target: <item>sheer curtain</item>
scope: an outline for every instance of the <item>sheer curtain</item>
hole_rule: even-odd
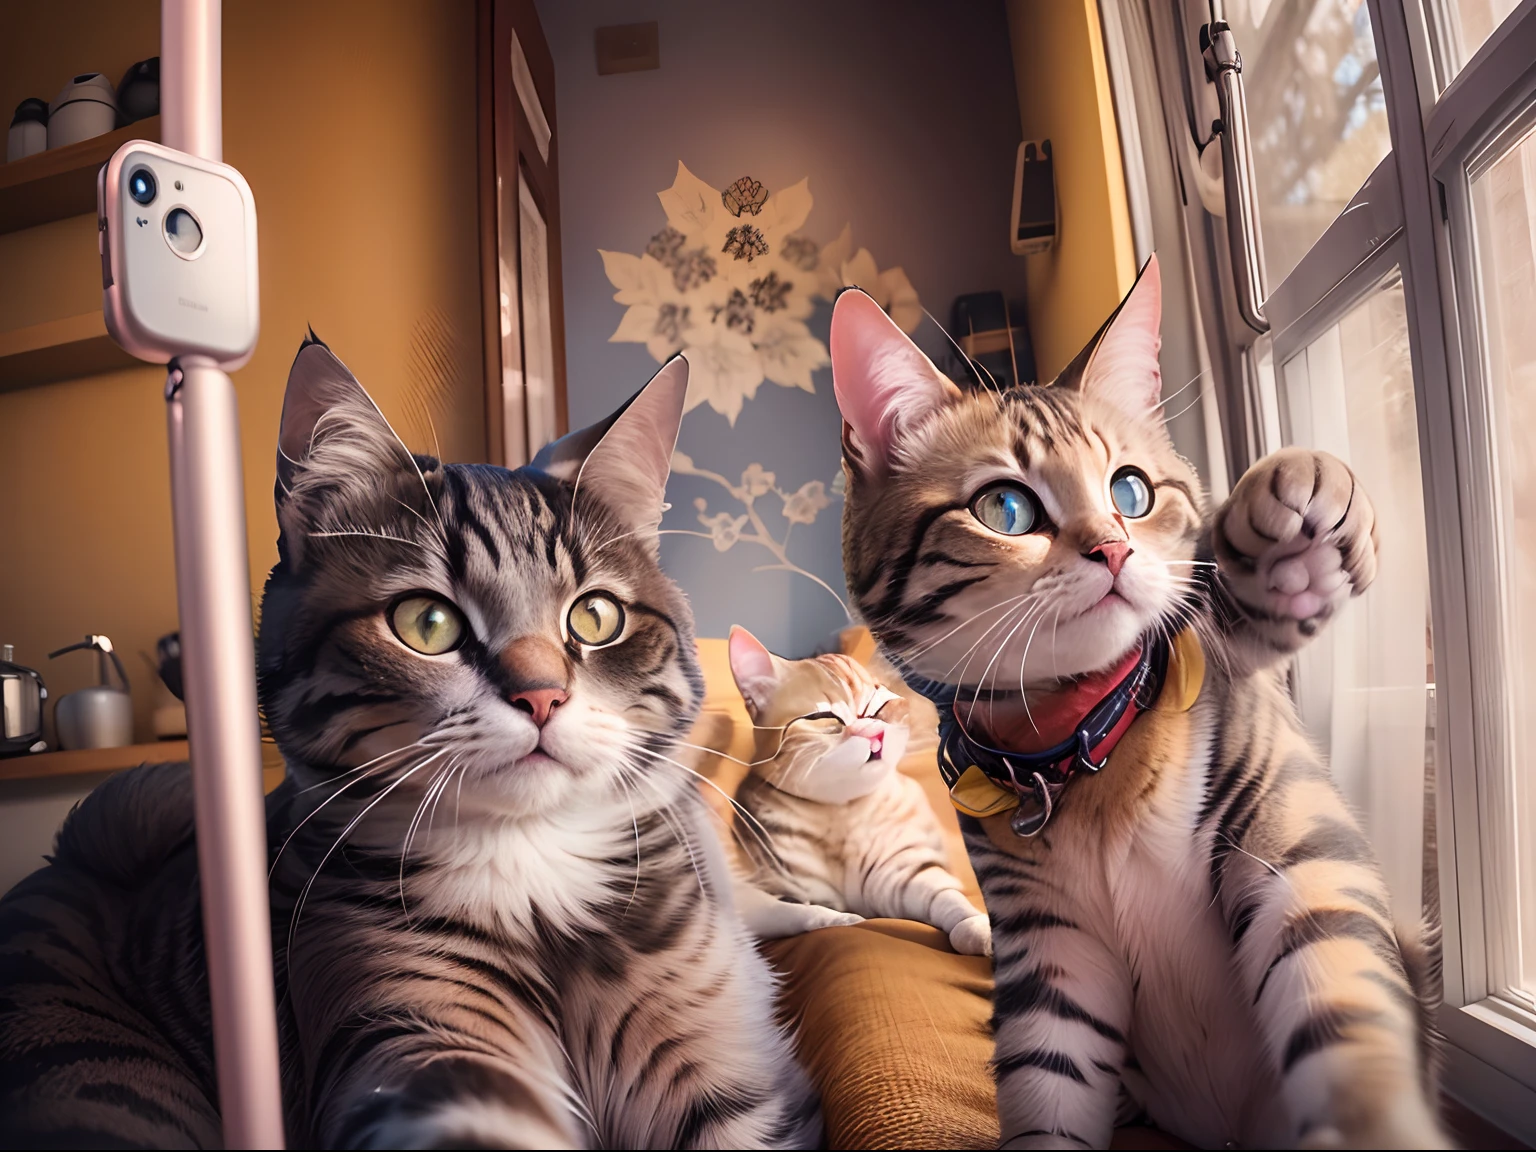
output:
[[[1424,894],[1424,801],[1426,765],[1433,762],[1433,665],[1429,624],[1428,569],[1417,428],[1404,299],[1400,278],[1381,282],[1345,316],[1282,366],[1277,381],[1282,432],[1287,442],[1325,450],[1348,462],[1375,506],[1380,549],[1377,579],[1365,595],[1350,602],[1295,662],[1297,697],[1304,724],[1329,756],[1334,777],[1365,824],[1392,891],[1394,916],[1409,923],[1420,919]]]

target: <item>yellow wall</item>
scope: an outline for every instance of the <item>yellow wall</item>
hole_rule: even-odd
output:
[[[224,159],[244,172],[256,195],[261,247],[262,341],[250,365],[234,376],[241,407],[253,598],[276,558],[272,490],[276,431],[287,368],[308,323],[347,362],[413,447],[433,450],[433,433],[448,459],[485,459],[476,202],[474,4],[419,0],[226,0],[224,6]],[[137,653],[177,626],[161,371],[147,367],[0,395],[0,641],[15,644],[18,660],[41,669],[54,696],[92,681],[92,661],[80,655],[50,664],[45,653],[94,631],[109,634],[121,650],[135,690],[137,737],[148,740],[153,677]],[[49,0],[46,4],[10,5],[0,50],[0,110],[8,114],[24,96],[52,99],[75,71],[102,70],[116,83],[131,62],[159,53],[157,0]],[[101,307],[93,218],[86,216],[0,237],[0,330]]]
[[[1059,235],[1047,253],[1028,257],[1029,320],[1041,380],[1050,380],[1073,358],[1118,304],[1135,279],[1135,259],[1120,150],[1096,0],[1006,0],[1024,140],[1051,139],[1059,210]]]

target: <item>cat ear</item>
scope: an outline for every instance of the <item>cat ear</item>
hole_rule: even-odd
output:
[[[330,490],[375,489],[380,474],[390,474],[416,463],[371,398],[336,355],[311,331],[302,343],[289,372],[278,436],[276,500],[280,510],[302,489],[323,485]]]
[[[732,626],[729,635],[728,648],[729,660],[733,677],[751,715],[755,718],[767,705],[777,687],[779,678],[778,659],[750,632],[739,626]]]
[[[913,427],[933,411],[961,397],[960,390],[942,374],[909,337],[898,328],[872,298],[856,288],[840,292],[833,307],[830,338],[834,393],[845,423],[844,450],[853,465],[879,474],[887,470],[903,433]]]
[[[530,465],[575,486],[577,500],[584,491],[593,493],[633,531],[653,530],[659,526],[664,509],[664,494],[684,409],[688,380],[688,362],[680,355],[669,360],[649,382],[608,418],[544,446]]]
[[[1058,377],[1053,386],[1070,387],[1101,398],[1136,415],[1144,414],[1159,402],[1162,382],[1158,356],[1161,344],[1161,282],[1156,255],[1150,257],[1127,296],[1079,355]]]

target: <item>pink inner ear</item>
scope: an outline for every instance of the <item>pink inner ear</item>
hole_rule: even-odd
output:
[[[866,465],[883,466],[890,458],[899,433],[933,409],[960,395],[958,389],[940,373],[924,353],[894,324],[874,300],[862,291],[850,290],[840,294],[834,306],[830,340],[834,391],[841,413],[854,432],[859,445],[869,456]]]
[[[1097,394],[1116,404],[1138,412],[1156,405],[1160,397],[1162,380],[1158,358],[1161,342],[1161,288],[1159,267],[1153,255],[1091,357],[1082,386],[1085,392]]]
[[[760,641],[746,629],[739,626],[733,626],[729,634],[728,649],[729,661],[735,682],[745,698],[761,704],[761,694],[777,679],[772,655]]]

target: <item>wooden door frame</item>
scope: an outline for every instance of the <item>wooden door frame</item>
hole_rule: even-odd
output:
[[[509,451],[503,372],[509,355],[501,331],[501,265],[504,261],[515,279],[521,276],[518,186],[524,182],[546,221],[548,243],[551,334],[557,435],[568,431],[558,173],[559,135],[556,116],[554,63],[532,0],[476,0],[476,37],[478,196],[486,441],[486,456],[491,462],[516,468],[528,460],[526,375],[521,411],[513,416],[522,421],[522,451]],[[514,31],[522,47],[540,104],[552,131],[546,163],[512,82],[511,39]],[[514,366],[521,372],[524,326],[521,291],[514,291],[509,304],[515,318],[518,363]]]

